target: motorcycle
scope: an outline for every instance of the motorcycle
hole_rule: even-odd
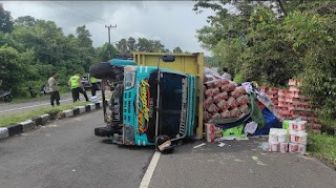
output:
[[[13,97],[12,98],[11,90],[8,91],[0,90],[0,100],[4,102],[11,102]]]

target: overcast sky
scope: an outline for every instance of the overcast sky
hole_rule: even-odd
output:
[[[108,40],[107,33],[106,24],[117,24],[117,28],[111,31],[111,38],[112,42],[120,40],[122,38],[127,38],[131,36],[136,37],[145,37],[151,39],[160,40],[164,45],[170,49],[179,46],[184,50],[192,52],[202,51],[205,52],[201,47],[196,37],[196,30],[207,24],[206,17],[211,13],[206,10],[200,14],[196,14],[192,9],[195,2],[189,1],[138,1],[132,2],[116,1],[112,2],[104,1],[100,2],[96,1],[91,2],[87,1],[75,1],[71,2],[59,1],[49,1],[45,2],[41,1],[0,1],[6,10],[10,11],[13,18],[21,16],[29,15],[36,18],[55,21],[57,25],[63,28],[64,33],[68,34],[75,32],[76,27],[85,24],[92,34],[92,38],[95,46],[99,46]]]

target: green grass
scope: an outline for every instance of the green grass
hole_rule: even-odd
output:
[[[74,108],[74,107],[84,105],[88,103],[89,102],[75,102],[77,103],[60,104],[62,105],[53,107],[51,106],[39,108],[34,110],[18,114],[6,116],[7,117],[1,117],[0,120],[0,127],[4,127],[9,125],[24,121],[33,117],[38,116],[44,114],[49,114],[54,115],[61,111]]]
[[[335,168],[336,168],[336,136],[334,136],[323,134],[309,134],[308,141],[308,147],[307,149],[309,153],[313,156],[318,158],[330,164]]]
[[[47,99],[51,96],[48,95],[44,95],[46,96],[38,96],[34,98],[28,97],[19,97],[13,98],[12,102],[8,104],[14,103],[14,104],[18,103],[22,103],[27,102],[35,101],[43,99]]]
[[[29,96],[21,97],[16,97],[12,99],[14,100],[10,103],[7,104],[12,104],[12,103],[14,104],[27,102],[40,101],[38,100],[49,99],[50,97],[50,95],[38,95],[34,98],[33,98]],[[61,98],[66,96],[70,96],[72,95],[68,92],[70,91],[64,91],[62,92],[62,91],[60,92]]]

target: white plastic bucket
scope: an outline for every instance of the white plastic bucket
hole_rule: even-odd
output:
[[[297,123],[297,129],[298,131],[302,131],[305,130],[306,126],[306,121],[301,121]]]
[[[279,150],[279,145],[280,147],[279,143],[271,143],[270,146],[272,152],[278,152]]]
[[[288,143],[288,133],[287,135],[286,130],[279,132],[278,137],[278,142],[283,143]]]
[[[300,144],[294,143],[289,143],[289,151],[290,153],[294,153],[298,152],[298,145]]]
[[[269,140],[268,140],[270,144],[273,143],[277,143],[278,141],[278,136],[275,134],[269,134]]]
[[[289,125],[289,130],[297,130],[297,125],[296,121],[291,121]]]
[[[280,143],[280,152],[283,153],[287,153],[288,151],[288,143]]]
[[[305,130],[306,126],[307,121],[306,123],[306,121],[298,120],[293,120],[295,121],[290,121],[289,124],[289,129],[292,130],[296,130],[298,131]]]
[[[298,144],[298,152],[301,154],[305,154],[306,152],[306,145],[304,144]]]
[[[296,142],[302,144],[307,144],[307,133],[304,131],[298,131],[296,134]]]
[[[293,130],[291,130],[289,131],[290,137],[290,142],[296,143],[297,141],[296,142],[297,138],[297,131]]]

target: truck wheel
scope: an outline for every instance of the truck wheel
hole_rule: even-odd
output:
[[[91,66],[89,71],[91,75],[99,79],[111,78],[114,79],[118,78],[118,75],[123,73],[123,68],[121,67],[112,66],[110,63],[106,63],[104,62],[102,63],[98,63]]]
[[[96,136],[105,137],[111,136],[113,135],[113,131],[111,127],[107,126],[103,127],[98,127],[94,129],[94,132]]]

